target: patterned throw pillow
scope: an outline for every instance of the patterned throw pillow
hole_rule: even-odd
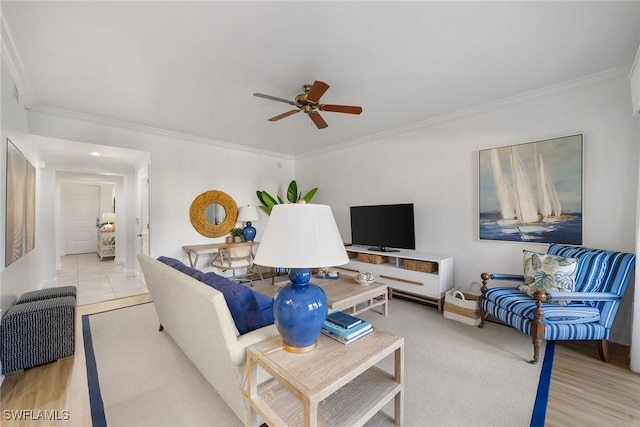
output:
[[[524,250],[523,264],[524,270],[524,283],[517,288],[532,297],[535,292],[541,290],[553,290],[571,292],[575,290],[575,281],[577,266],[577,259],[558,256],[557,255],[541,254]]]

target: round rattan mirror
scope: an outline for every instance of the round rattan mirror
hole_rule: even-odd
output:
[[[217,190],[212,190],[200,194],[195,198],[190,207],[190,221],[194,228],[202,235],[206,237],[220,237],[228,234],[235,225],[238,213],[237,204],[228,194]],[[214,224],[207,219],[207,211],[211,211],[210,205],[219,205],[223,211],[219,216],[225,218],[218,224]]]

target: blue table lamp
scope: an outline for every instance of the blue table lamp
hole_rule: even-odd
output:
[[[254,206],[247,205],[239,208],[239,212],[238,214],[237,221],[241,222],[245,222],[245,226],[243,230],[243,237],[245,241],[254,241],[256,234],[256,229],[252,225],[252,221],[256,221],[260,219],[258,211]]]
[[[320,287],[309,282],[312,276],[311,268],[330,267],[347,264],[349,260],[342,240],[330,207],[326,205],[306,204],[278,204],[273,208],[254,260],[254,264],[271,267],[285,267],[290,269],[289,279],[291,283],[277,290],[273,305],[275,324],[283,340],[285,350],[295,353],[303,353],[314,349],[328,311],[328,305],[326,295]]]

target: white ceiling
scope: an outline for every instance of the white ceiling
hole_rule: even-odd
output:
[[[367,137],[450,113],[631,64],[640,43],[640,2],[592,1],[550,2],[420,2],[338,1],[260,2],[182,1],[62,2],[2,1],[2,8],[23,68],[31,109],[57,108],[281,153],[295,155]],[[327,112],[321,113],[330,126],[320,131],[301,113],[273,123],[266,119],[291,109],[290,105],[251,96],[256,91],[291,100],[301,91],[300,85],[320,79],[332,86],[322,98],[323,103],[361,105],[364,111],[360,116]]]

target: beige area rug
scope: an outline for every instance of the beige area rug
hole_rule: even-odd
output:
[[[242,426],[243,424],[167,333],[157,331],[159,324],[153,302],[91,315],[83,316],[83,329],[93,426]],[[96,366],[91,366],[93,360]]]
[[[549,375],[552,358],[552,344],[543,364],[533,365],[526,363],[533,353],[530,338],[511,328],[489,323],[482,329],[446,319],[434,308],[395,298],[390,303],[389,317],[371,311],[361,314],[376,327],[405,336],[405,426],[506,426],[510,427],[544,425],[546,394],[542,392],[536,412],[532,419],[539,382],[548,393],[548,378],[541,380],[541,370]],[[84,316],[83,325],[93,420],[95,426],[239,426],[243,425],[167,334],[158,332],[158,323],[153,303],[149,303],[99,314]],[[380,364],[392,373],[392,361],[389,357]],[[390,405],[385,411],[392,413]]]
[[[371,321],[377,327],[405,337],[405,421],[407,426],[495,427],[542,426],[544,422],[553,349],[545,362],[545,376],[541,379],[543,362],[533,366],[527,362],[534,356],[530,337],[512,328],[487,321],[482,329],[447,319],[434,308],[395,298],[390,303],[389,315],[385,317],[369,310],[359,316]],[[539,382],[542,386],[540,407],[534,412]],[[390,359],[386,369],[392,372]],[[544,343],[540,354],[545,355]]]

